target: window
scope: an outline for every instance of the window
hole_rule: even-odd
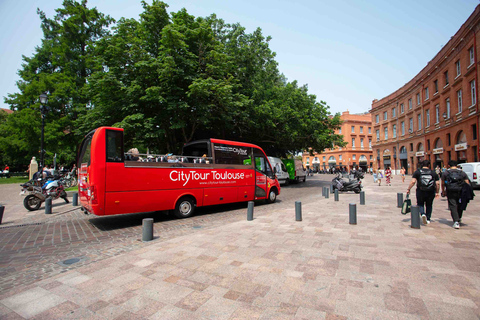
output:
[[[354,153],[352,156],[353,161],[354,160],[356,160],[356,155]]]
[[[474,64],[474,50],[473,45],[469,50],[469,60],[470,62],[469,67]]]
[[[420,93],[417,93],[416,97],[417,105],[420,105]]]
[[[412,99],[409,99],[408,101],[409,109],[412,109]]]
[[[371,134],[372,132],[371,131],[371,127],[368,128],[368,133]]]
[[[248,147],[242,147],[224,144],[214,144],[215,164],[227,164],[244,165],[251,164],[251,159],[250,157],[252,148]],[[263,172],[268,169],[263,163],[261,159],[256,160],[262,162],[256,164],[263,166],[259,170]]]
[[[362,137],[360,140],[360,146],[363,150],[364,146],[364,140]]]
[[[434,83],[435,93],[438,93],[438,80],[435,80]]]
[[[341,162],[342,158],[342,155],[339,155],[339,159]]]
[[[450,133],[447,133],[447,140],[448,146],[451,146],[451,137]]]
[[[360,133],[363,133],[363,126],[360,126]]]
[[[422,128],[422,123],[421,114],[419,114],[417,115],[418,125],[418,130],[421,130]]]
[[[473,135],[472,136],[472,140],[476,140],[477,138],[477,126],[478,125],[474,124],[472,126],[472,131]]]
[[[387,120],[388,118],[388,114],[386,110],[384,113],[384,120]]]
[[[461,75],[461,71],[460,60],[457,60],[455,64],[456,68],[456,75],[457,77]]]
[[[471,106],[472,106],[476,104],[476,89],[475,80],[474,80],[470,82],[471,94]]]
[[[377,113],[375,120],[376,118],[376,123],[379,123],[379,116]]]
[[[458,113],[461,113],[462,111],[462,91],[461,89],[457,91],[457,99],[458,109]]]
[[[323,155],[323,161],[327,160],[326,159],[325,155],[324,157]]]
[[[396,117],[396,110],[395,106],[392,110],[392,116],[393,118]]]
[[[413,143],[410,143],[410,150],[413,151]]]
[[[397,134],[396,132],[397,132],[396,124],[394,124],[392,130],[393,134],[392,132],[393,136],[393,138],[396,138]]]
[[[373,158],[373,155],[370,155],[370,160],[374,159]]]
[[[107,150],[106,151],[106,162],[124,162],[123,141],[123,134],[121,131],[111,130],[107,130],[106,135],[107,142],[106,145]]]
[[[413,118],[410,118],[409,121],[409,132],[413,132]]]
[[[384,130],[384,134],[385,140],[388,140],[388,127],[385,127]]]
[[[429,152],[430,148],[430,141],[428,138],[427,143],[427,149]]]
[[[355,148],[355,138],[352,138],[352,148]]]
[[[339,134],[341,134],[342,133],[342,129],[340,127],[339,129]]]
[[[400,104],[400,111],[403,115],[404,111],[404,104],[402,104],[404,103]]]
[[[445,85],[446,87],[449,83],[448,75],[448,71],[446,71],[447,72],[444,72]]]
[[[425,114],[426,118],[426,127],[429,127],[430,125],[430,114],[429,110],[430,109],[426,110],[426,116]]]
[[[355,127],[353,126],[351,126],[351,132],[354,133],[355,133]]]
[[[371,150],[372,146],[372,139],[369,139],[369,147]]]
[[[448,99],[450,98],[446,99],[446,105],[447,113],[446,111],[447,115],[447,119],[449,119],[451,115],[450,108],[450,99]]]
[[[376,131],[376,141],[379,141],[380,139],[380,131],[378,128]]]
[[[309,162],[310,158],[306,158],[306,164],[309,165]]]
[[[429,98],[429,89],[427,86],[425,89],[425,100],[428,100]]]
[[[436,122],[434,123],[439,123],[440,115],[439,105],[438,103],[435,107],[435,112]]]
[[[401,135],[404,136],[405,134],[405,123],[403,120],[401,123]]]

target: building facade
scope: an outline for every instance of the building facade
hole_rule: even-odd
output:
[[[363,114],[351,114],[347,111],[342,113],[341,118],[343,122],[340,128],[334,133],[343,135],[344,140],[347,144],[344,148],[336,147],[328,149],[321,153],[316,153],[312,156],[307,152],[303,153],[303,161],[304,167],[309,168],[315,171],[322,170],[327,170],[331,168],[344,167],[348,170],[358,166],[365,170],[373,164],[372,141],[372,128],[371,115],[367,113]]]
[[[373,139],[374,168],[385,168],[389,166],[394,170],[400,170],[403,166],[410,175],[417,167],[419,162],[428,158],[434,167],[446,165],[452,159],[462,162],[477,162],[479,158],[479,123],[478,100],[478,65],[480,38],[480,5],[472,14],[457,32],[420,73],[398,90],[383,99],[373,101],[370,113],[374,132]]]

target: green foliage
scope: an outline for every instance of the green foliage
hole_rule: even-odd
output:
[[[72,162],[79,139],[91,130],[100,126],[124,127],[126,149],[134,146],[142,150],[148,148],[153,152],[179,152],[183,144],[193,140],[213,137],[251,142],[265,148],[269,154],[280,156],[309,148],[319,152],[333,144],[343,145],[342,137],[332,133],[340,124],[339,115],[331,116],[326,103],[309,94],[307,86],[299,87],[296,81],[288,82],[279,71],[274,52],[269,49],[270,37],[264,37],[260,28],[249,34],[240,24],[228,24],[214,15],[205,18],[191,16],[186,9],[168,14],[166,2],[154,0],[149,4],[142,0],[143,11],[138,20],[121,18],[108,33],[106,28],[113,20],[94,9],[87,8],[86,1],[65,0],[54,19],[49,19],[39,10],[44,38],[33,57],[24,57],[23,69],[19,71],[22,80],[17,83],[20,93],[10,95],[6,100],[17,113],[0,123],[0,156],[24,164],[34,155],[38,155],[40,123],[38,97],[41,92],[48,91],[50,111],[46,122],[46,149],[50,158],[55,153],[59,154],[60,162]]]

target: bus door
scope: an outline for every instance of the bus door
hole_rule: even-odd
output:
[[[258,149],[254,148],[253,151],[254,155],[255,169],[255,198],[266,198],[268,193],[268,189],[269,187],[267,181],[268,181],[267,177],[273,176],[273,172],[267,159],[263,152]]]
[[[88,211],[92,211],[91,202],[90,185],[88,180],[89,178],[89,172],[91,161],[91,149],[92,139],[95,131],[91,131],[85,138],[80,146],[77,156],[78,179],[79,191],[79,199],[81,203]]]

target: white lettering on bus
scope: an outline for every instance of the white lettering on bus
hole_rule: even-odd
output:
[[[184,182],[183,185],[184,187],[191,180],[193,181],[206,180],[210,179],[210,173],[212,174],[213,180],[239,180],[245,178],[245,173],[223,172],[211,171],[211,172],[203,172],[191,171],[186,173],[183,171],[172,170],[169,176],[171,181],[177,181]]]

